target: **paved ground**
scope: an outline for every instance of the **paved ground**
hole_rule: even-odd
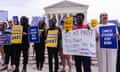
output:
[[[35,56],[33,54],[33,48],[30,48],[29,62],[28,63],[27,72],[36,72],[35,58]],[[92,71],[93,72],[98,72],[98,70],[96,58],[93,58],[92,63],[92,67],[91,65]],[[48,63],[47,54],[46,52],[45,63],[43,68],[43,72],[49,72],[48,69]],[[76,72],[75,69],[74,65],[74,61],[73,60],[72,71],[72,72]],[[22,56],[21,58],[20,71],[22,68]],[[59,69],[60,71],[61,68],[61,64]],[[1,71],[4,72],[8,72],[6,71]],[[66,68],[67,70],[67,67]]]
[[[36,68],[35,64],[30,63],[32,64],[29,63],[27,68],[27,72],[36,72]],[[92,72],[98,72],[98,69],[96,65],[92,65]],[[48,69],[48,64],[44,64],[43,72],[49,72]],[[74,64],[72,67],[72,72],[76,72],[75,69]],[[22,63],[20,66],[20,71],[22,68]],[[68,69],[66,66],[66,71]],[[1,71],[4,72],[8,72],[6,71]],[[61,70],[61,65],[60,68]]]

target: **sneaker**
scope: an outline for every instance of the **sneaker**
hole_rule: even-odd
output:
[[[41,72],[43,71],[37,70],[35,71],[37,72]]]

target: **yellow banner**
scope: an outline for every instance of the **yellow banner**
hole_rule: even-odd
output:
[[[93,28],[97,26],[98,24],[98,23],[97,19],[92,19],[91,21],[91,25]]]
[[[56,48],[57,47],[57,43],[58,39],[57,41],[58,37],[58,30],[48,30],[47,40],[46,47],[52,47]]]
[[[12,27],[11,38],[11,44],[21,44],[22,42],[22,35],[23,27],[20,25],[15,25]]]
[[[67,17],[66,19],[65,17],[63,29],[64,30],[66,31],[67,30],[71,31],[73,28],[73,17]]]

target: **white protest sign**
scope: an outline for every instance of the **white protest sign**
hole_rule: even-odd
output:
[[[81,29],[77,29],[79,30],[75,30],[67,32],[62,32],[62,35],[63,39],[62,37],[63,41],[63,53],[65,54],[72,55],[76,55],[87,56],[96,57],[96,43],[95,36],[96,38],[95,33],[95,31],[93,30]]]
[[[0,10],[0,22],[4,22],[7,21],[8,17],[8,11],[4,10]]]

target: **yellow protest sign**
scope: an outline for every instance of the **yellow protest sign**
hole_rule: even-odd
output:
[[[23,27],[20,25],[16,25],[12,26],[11,39],[11,43],[14,44],[21,44],[22,42],[22,35]]]
[[[91,25],[93,28],[97,26],[98,24],[98,23],[97,19],[92,19],[91,21]]]
[[[63,29],[64,30],[66,31],[67,30],[71,31],[73,28],[73,17],[67,17],[66,19],[65,17]]]
[[[58,39],[57,41],[58,37],[58,30],[48,30],[47,40],[46,47],[52,47],[56,48],[57,47],[57,43]]]
[[[40,35],[41,33],[42,31],[43,33],[44,29],[39,29],[39,36],[42,36]]]

